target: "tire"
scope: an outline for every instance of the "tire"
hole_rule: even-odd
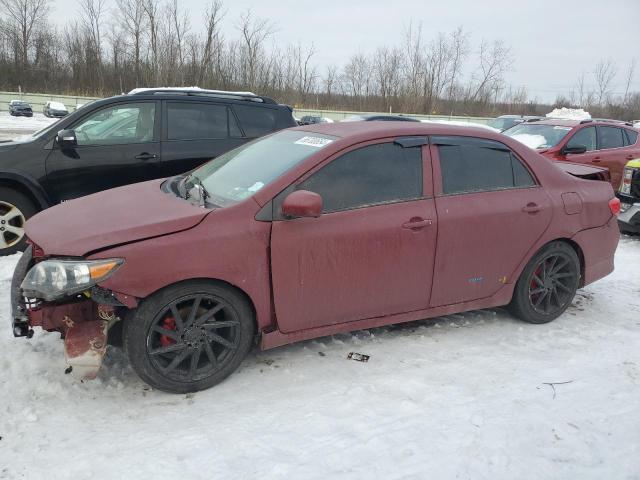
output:
[[[0,256],[10,255],[19,251],[23,251],[26,246],[26,237],[24,233],[24,223],[38,211],[36,207],[30,199],[20,192],[10,188],[4,187],[0,187]]]
[[[188,393],[207,389],[219,383],[236,370],[252,347],[255,329],[253,310],[243,295],[234,289],[207,281],[191,281],[168,287],[144,300],[124,321],[123,330],[124,349],[135,372],[153,388],[172,393]]]
[[[574,297],[580,281],[580,261],[576,252],[569,244],[561,241],[554,241],[542,248],[527,264],[516,284],[512,300],[508,308],[513,315],[527,322],[537,324],[548,323],[562,314],[571,303]]]

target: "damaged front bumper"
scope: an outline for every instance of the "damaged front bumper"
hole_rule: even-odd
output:
[[[11,284],[11,309],[12,329],[14,336],[31,338],[34,332],[32,327],[41,327],[44,331],[58,331],[64,340],[64,349],[66,362],[76,376],[83,379],[93,379],[98,375],[106,349],[109,329],[118,319],[115,309],[122,305],[113,296],[101,295],[95,301],[85,295],[78,295],[64,303],[49,303],[32,301],[23,296],[20,286],[28,271],[34,265],[33,248],[30,244],[23,254],[15,269]],[[110,301],[111,304],[98,303]]]

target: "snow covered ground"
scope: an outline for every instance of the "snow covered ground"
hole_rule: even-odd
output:
[[[97,381],[81,383],[65,373],[61,342],[58,335],[38,331],[32,340],[13,338],[9,326],[9,280],[18,256],[0,259],[0,479],[172,479],[335,479],[640,479],[640,238],[624,237],[616,254],[616,273],[580,291],[572,307],[559,319],[549,325],[532,325],[516,321],[501,310],[481,311],[309,341],[251,355],[237,373],[213,389],[191,395],[170,395],[148,389],[134,374],[119,350],[112,349]],[[371,355],[368,364],[346,359],[350,351]]]
[[[34,113],[33,117],[16,117],[10,116],[8,112],[0,112],[0,140],[4,140],[11,139],[17,136],[33,133],[44,128],[59,119],[49,118],[40,113]]]

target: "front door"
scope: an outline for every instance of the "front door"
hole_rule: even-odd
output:
[[[273,222],[271,244],[273,289],[276,315],[280,330],[287,333],[301,330],[427,308],[429,304],[437,228],[434,203],[432,196],[431,168],[427,148],[419,145],[408,147],[390,141],[356,148],[334,159],[293,187],[316,192],[323,197],[323,214],[318,218],[281,219]],[[286,192],[274,200],[276,211]]]
[[[434,272],[434,283],[430,306],[450,305],[493,296],[506,283],[518,280],[512,276],[525,255],[545,231],[552,217],[552,206],[549,198],[520,159],[504,145],[498,142],[468,137],[432,137],[434,155],[439,161],[434,160],[436,176],[436,205],[438,217],[438,246]]]
[[[54,200],[59,202],[116,187],[161,177],[158,165],[160,161],[159,122],[159,101],[139,101],[128,103],[122,103],[92,112],[69,127],[75,131],[78,145],[74,148],[61,149],[58,145],[54,145],[46,160],[46,170],[47,174],[44,186]]]

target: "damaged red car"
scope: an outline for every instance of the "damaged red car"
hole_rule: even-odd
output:
[[[255,343],[266,349],[305,339],[484,308],[507,306],[516,317],[532,323],[546,323],[561,315],[570,304],[577,289],[612,273],[619,233],[615,217],[620,207],[609,182],[594,180],[600,170],[586,166],[558,165],[509,137],[474,128],[404,122],[356,122],[304,126],[275,133],[232,150],[187,175],[127,186],[64,203],[35,216],[25,225],[30,244],[16,268],[12,284],[13,334],[31,337],[34,327],[62,333],[68,363],[85,377],[95,376],[108,343],[122,343],[134,370],[152,387],[169,392],[190,392],[212,387],[235,370]]]

